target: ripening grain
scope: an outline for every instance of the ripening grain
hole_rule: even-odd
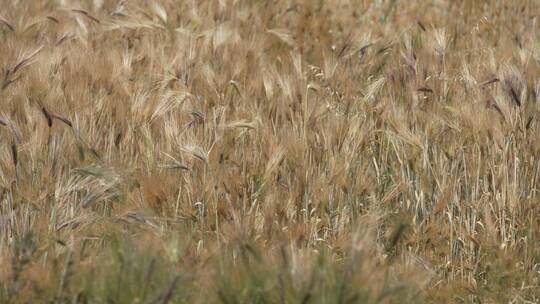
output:
[[[240,0],[196,1],[38,0],[34,1],[0,0],[0,303],[256,303],[538,303],[540,299],[540,37],[538,1],[427,1],[302,0],[270,1]]]

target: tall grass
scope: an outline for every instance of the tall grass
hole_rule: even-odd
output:
[[[540,77],[539,4],[535,1],[268,1],[227,0],[213,1],[131,0],[3,1],[0,9],[0,303],[392,303],[410,302],[537,303],[540,299],[539,120]]]

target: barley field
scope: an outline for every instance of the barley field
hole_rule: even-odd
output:
[[[540,303],[540,1],[435,0],[404,1],[330,0],[158,0],[0,0],[0,303]]]

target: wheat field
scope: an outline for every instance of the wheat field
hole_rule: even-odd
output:
[[[540,7],[539,1],[505,1],[229,0],[127,0],[0,0],[0,303],[540,303],[540,291]]]

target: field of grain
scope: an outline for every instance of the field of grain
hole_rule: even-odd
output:
[[[540,303],[540,1],[498,1],[236,0],[122,0],[0,0],[0,303]]]

